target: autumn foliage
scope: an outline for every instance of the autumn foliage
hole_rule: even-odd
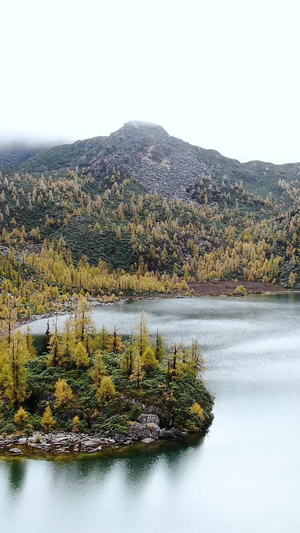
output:
[[[53,332],[46,330],[45,335],[48,340],[48,352],[37,355],[34,349],[34,344],[29,331],[13,333],[6,327],[10,334],[3,337],[0,346],[1,359],[0,376],[0,431],[4,433],[9,430],[21,428],[29,432],[35,429],[50,431],[54,428],[76,432],[80,430],[104,432],[113,429],[124,434],[129,431],[130,424],[148,405],[178,427],[191,431],[198,431],[209,425],[211,418],[212,399],[202,384],[203,361],[199,344],[195,340],[190,348],[185,348],[182,344],[168,348],[164,344],[160,334],[151,337],[144,312],[128,340],[117,334],[117,328],[111,335],[103,327],[98,333],[94,326],[87,301],[82,297],[60,333],[56,320]]]

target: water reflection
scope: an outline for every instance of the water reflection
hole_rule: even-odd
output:
[[[26,475],[27,465],[27,461],[23,459],[19,458],[12,458],[4,462],[0,460],[0,481],[1,479],[0,488],[0,495],[4,488],[3,481],[6,480],[7,482],[7,487],[10,494],[13,495],[20,492],[24,484],[25,479]]]
[[[23,485],[25,479],[26,469],[26,462],[23,460],[14,459],[9,465],[9,474],[8,478],[9,480],[9,484],[11,492],[19,492],[21,489]]]
[[[3,519],[5,533],[29,533],[33,527],[46,533],[81,533],[87,529],[90,533],[151,533],[162,530],[167,532],[214,533],[298,533],[300,529],[300,514],[298,498],[300,487],[300,430],[297,423],[300,400],[299,315],[300,294],[279,294],[266,297],[251,297],[235,300],[227,298],[142,301],[96,309],[94,316],[99,327],[118,323],[122,333],[130,332],[142,309],[146,309],[150,328],[155,334],[157,326],[168,342],[184,338],[187,343],[196,336],[202,344],[207,367],[206,381],[216,398],[214,410],[215,418],[209,435],[202,441],[174,442],[145,449],[127,450],[119,456],[91,457],[71,463],[28,461],[26,473],[12,470],[13,464],[0,463],[0,495],[9,493],[9,498],[0,498],[0,525]]]
[[[134,491],[139,490],[146,485],[151,477],[157,470],[164,473],[165,478],[174,479],[179,477],[182,471],[193,459],[193,454],[199,454],[204,439],[195,435],[187,439],[158,443],[150,447],[139,446],[126,449],[118,454],[99,456],[89,456],[76,460],[68,461],[64,460],[46,461],[30,460],[15,458],[0,463],[0,493],[4,494],[4,480],[10,496],[15,497],[17,493],[21,498],[28,467],[38,488],[40,481],[45,477],[43,484],[43,490],[48,486],[48,490],[54,495],[67,491],[69,494],[74,492],[83,494],[85,492],[93,491],[95,486],[100,490],[117,472],[118,484],[124,487],[129,487]],[[32,495],[34,494],[33,487],[31,486]]]
[[[196,435],[186,439],[155,444],[150,447],[139,446],[123,450],[116,454],[86,457],[69,462],[64,460],[51,462],[49,464],[51,470],[52,486],[56,488],[67,483],[83,490],[91,483],[103,484],[116,468],[122,473],[123,483],[131,487],[141,486],[155,468],[164,464],[167,475],[176,476],[177,471],[181,470],[182,465],[186,460],[188,454],[190,457],[193,452],[199,453],[202,444],[204,439]]]

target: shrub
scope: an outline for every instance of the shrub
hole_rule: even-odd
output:
[[[200,417],[201,421],[204,421],[205,417],[203,408],[198,404],[200,403],[194,403],[190,409],[190,411],[192,414],[194,413]]]
[[[56,422],[53,416],[52,417],[52,413],[50,405],[48,405],[45,410],[42,418],[41,423],[42,426],[46,431],[50,429],[56,425]]]
[[[4,435],[8,435],[14,432],[16,429],[15,425],[12,422],[8,421],[1,421],[0,426],[0,434]]]
[[[22,425],[28,421],[29,415],[24,409],[25,408],[21,407],[19,409],[14,416],[14,422],[17,424]]]
[[[107,421],[103,423],[100,427],[102,431],[114,431],[121,434],[125,435],[128,433],[129,425],[128,416],[126,415],[115,415],[110,417]]]
[[[242,285],[238,285],[240,286],[237,286],[233,294],[241,296],[247,295],[247,291],[245,287]]]

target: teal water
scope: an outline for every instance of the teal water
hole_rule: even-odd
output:
[[[138,320],[141,309],[146,311],[150,328],[153,333],[158,329],[169,342],[197,338],[202,345],[207,367],[206,375],[207,385],[215,396],[215,419],[209,433],[204,439],[186,443],[174,443],[147,450],[131,450],[118,457],[92,458],[63,464],[52,461],[14,460],[0,463],[0,531],[4,533],[28,533],[33,530],[64,532],[151,533],[162,530],[167,532],[242,533],[295,533],[300,531],[300,445],[299,411],[300,403],[300,301],[298,295],[279,295],[270,297],[177,299],[140,301],[129,304],[109,306],[95,309],[94,316],[98,326],[117,327],[121,333],[129,333]],[[32,333],[44,333],[46,324],[43,320],[32,323]]]

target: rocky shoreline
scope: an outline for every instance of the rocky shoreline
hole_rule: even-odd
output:
[[[142,414],[138,418],[130,427],[127,435],[123,435],[113,431],[107,432],[106,436],[102,434],[97,434],[57,432],[46,433],[40,432],[35,432],[30,436],[22,434],[15,434],[7,436],[0,436],[0,455],[11,457],[23,456],[26,457],[41,457],[87,454],[100,453],[109,450],[117,450],[121,447],[139,444],[152,444],[159,440],[168,439],[178,439],[176,438],[187,436],[187,432],[180,431],[175,428],[161,428],[159,417],[154,414]]]

